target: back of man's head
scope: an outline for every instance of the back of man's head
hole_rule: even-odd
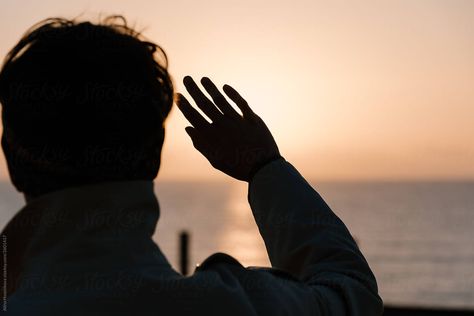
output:
[[[128,27],[123,17],[109,17],[100,23],[80,22],[56,18],[43,21],[31,28],[7,56],[0,74],[0,101],[2,105],[3,134],[2,143],[12,182],[18,190],[32,197],[68,187],[108,181],[133,180],[153,180],[158,172],[164,135],[164,122],[173,104],[173,86],[168,72],[166,55],[160,47],[143,39],[139,33]]]

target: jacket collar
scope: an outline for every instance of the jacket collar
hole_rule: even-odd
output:
[[[43,195],[30,201],[15,215],[2,232],[9,249],[7,260],[9,269],[7,270],[8,294],[12,293],[20,275],[34,259],[59,247],[84,240],[90,240],[92,245],[99,243],[107,245],[112,241],[136,241],[151,240],[160,214],[159,204],[153,191],[153,181],[117,181],[77,187],[68,188]],[[167,262],[164,256],[159,256],[161,260]]]

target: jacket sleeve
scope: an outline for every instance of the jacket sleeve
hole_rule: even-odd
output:
[[[254,176],[249,184],[248,199],[260,232],[264,240],[271,263],[274,270],[283,270],[299,281],[281,289],[280,293],[289,298],[304,310],[316,310],[322,315],[383,315],[383,303],[378,293],[375,276],[344,223],[338,218],[315,190],[306,181],[294,167],[282,157],[262,167]],[[294,295],[300,291],[313,293],[310,300],[307,295]],[[311,304],[320,306],[306,306]]]

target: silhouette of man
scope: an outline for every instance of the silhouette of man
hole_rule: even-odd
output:
[[[173,85],[167,70],[167,60],[164,51],[128,26],[122,17],[110,17],[98,24],[60,19],[47,19],[32,27],[7,56],[0,74],[0,96],[3,124],[2,145],[13,185],[24,194],[27,202],[3,230],[2,239],[8,250],[3,267],[7,274],[3,309],[14,315],[379,315],[383,308],[373,273],[344,224],[290,163],[282,157],[270,132],[262,120],[232,86],[224,85],[223,95],[210,79],[203,78],[201,83],[212,99],[207,98],[190,76],[184,78],[185,87],[197,105],[212,123],[208,122],[183,96],[179,94],[178,107],[191,124],[186,130],[194,145],[214,167],[234,178],[249,183],[248,200],[267,249],[272,268],[243,267],[234,257],[221,253],[213,254],[198,266],[192,276],[184,276],[174,270],[152,238],[160,211],[153,189],[153,180],[158,173],[165,132],[164,123],[173,103]]]

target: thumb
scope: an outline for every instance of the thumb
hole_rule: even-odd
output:
[[[189,126],[185,128],[186,133],[188,134],[192,141],[194,147],[202,154],[207,158],[209,155],[209,151],[210,147],[208,143],[204,141],[200,132],[193,127]]]
[[[186,132],[191,139],[194,147],[200,151],[201,146],[201,141],[199,141],[199,137],[198,132],[194,127],[189,126],[185,128],[185,130]]]
[[[189,126],[185,128],[186,133],[192,138],[190,139],[193,139],[195,134],[194,135],[195,129],[193,127]]]

